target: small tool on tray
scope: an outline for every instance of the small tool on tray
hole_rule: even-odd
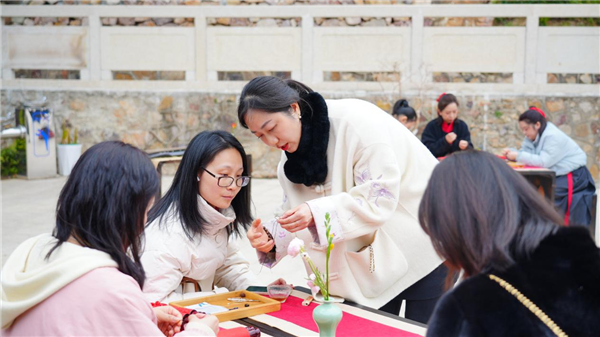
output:
[[[234,297],[230,298],[227,298],[228,301],[237,302],[260,302],[260,300],[251,299],[240,297]]]

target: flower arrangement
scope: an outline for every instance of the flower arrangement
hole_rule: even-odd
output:
[[[329,301],[329,260],[331,251],[334,247],[333,238],[333,234],[331,233],[330,214],[326,212],[325,219],[325,224],[327,241],[326,262],[326,270],[325,274],[320,272],[308,254],[305,249],[303,239],[295,238],[291,241],[288,247],[288,256],[296,257],[299,253],[309,266],[312,272],[308,280],[308,285],[314,293],[318,292],[320,290],[323,296],[324,300]]]

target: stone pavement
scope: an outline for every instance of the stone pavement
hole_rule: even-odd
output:
[[[66,181],[66,177],[59,177],[50,179],[36,180],[14,179],[0,181],[1,197],[0,201],[1,209],[1,227],[0,234],[2,246],[2,265],[14,249],[22,242],[28,238],[46,232],[51,232],[54,227],[56,203],[61,189]],[[241,250],[251,263],[251,270],[257,274],[260,280],[266,284],[280,277],[295,285],[306,286],[304,267],[300,257],[292,259],[288,256],[278,265],[271,269],[260,266],[255,253],[245,237],[240,242]],[[282,199],[282,191],[276,179],[253,179],[251,186],[254,214],[264,220],[270,219],[275,209],[279,206]],[[163,193],[167,190],[173,178],[165,175],[162,182],[163,186]]]

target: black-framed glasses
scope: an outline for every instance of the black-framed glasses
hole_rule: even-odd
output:
[[[246,176],[242,176],[235,178],[226,175],[218,177],[216,175],[204,168],[202,168],[202,169],[213,177],[217,179],[217,185],[221,187],[229,187],[235,182],[237,187],[244,187],[248,185],[250,181],[250,177]]]

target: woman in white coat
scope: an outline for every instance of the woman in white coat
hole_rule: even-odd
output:
[[[147,280],[143,289],[148,300],[152,302],[157,301],[168,302],[207,294],[207,292],[231,291],[244,289],[251,285],[259,285],[257,278],[250,270],[248,262],[239,250],[235,240],[250,224],[252,220],[250,209],[250,193],[247,187],[250,180],[248,165],[244,149],[237,139],[229,133],[222,131],[204,131],[194,137],[187,147],[173,181],[172,185],[166,194],[150,211],[146,233],[145,249],[141,259],[145,269]],[[199,284],[201,294],[186,291],[181,284],[184,277],[191,279]]]
[[[407,300],[406,317],[425,323],[443,292],[443,283],[447,272],[426,234],[422,231],[417,220],[419,203],[433,169],[437,161],[418,139],[389,115],[371,103],[357,99],[328,100],[299,82],[266,76],[253,79],[243,88],[238,109],[239,122],[269,146],[280,148],[283,152],[278,168],[278,177],[284,192],[283,214],[276,220],[264,225],[255,222],[247,234],[264,265],[272,266],[286,255],[287,245],[294,235],[308,242],[307,251],[319,269],[325,271],[326,240],[324,227],[325,213],[330,213],[335,245],[330,262],[330,293],[361,304],[398,314],[402,300]]]

